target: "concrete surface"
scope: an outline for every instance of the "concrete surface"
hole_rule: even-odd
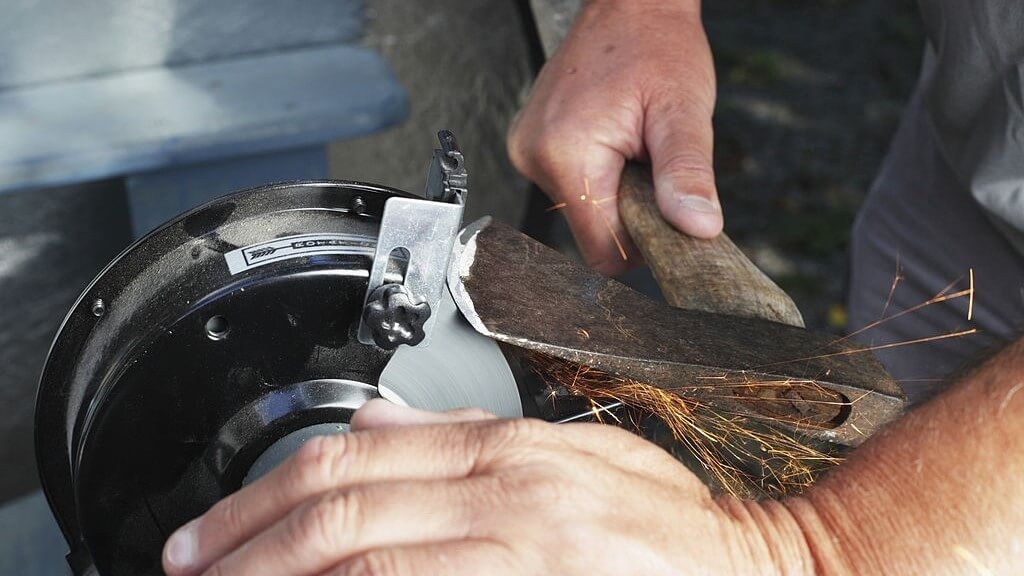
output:
[[[467,158],[470,192],[466,218],[468,222],[486,213],[517,225],[523,216],[529,189],[527,183],[514,172],[505,153],[506,128],[525,97],[533,75],[527,38],[533,32],[526,27],[520,2],[509,0],[438,0],[430,2],[409,2],[405,0],[371,0],[368,5],[366,45],[383,53],[410,96],[410,114],[404,125],[369,137],[333,144],[330,157],[331,176],[379,183],[414,192],[422,192],[431,152],[437,145],[435,133],[442,128],[453,129]]]
[[[65,558],[68,548],[55,521],[51,516],[43,494],[37,491],[0,506],[0,576],[56,576],[67,575],[71,573]]]
[[[174,68],[154,67],[113,74],[0,91],[0,192],[68,184],[157,170],[187,170],[194,164],[231,161],[242,157],[323,145],[329,141],[371,134],[401,121],[406,108],[406,95],[381,56],[373,50],[351,45],[333,45],[277,52]]]
[[[231,2],[200,0],[89,0],[15,0],[4,3],[0,27],[0,88],[33,84],[60,79],[92,76],[145,67],[194,63],[278,50],[357,41],[362,31],[365,0],[253,0],[246,2]]]

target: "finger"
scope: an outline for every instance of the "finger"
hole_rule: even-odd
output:
[[[277,521],[307,499],[334,489],[369,482],[421,479],[426,480],[468,476],[482,455],[485,438],[461,426],[419,426],[378,429],[371,434],[363,432],[311,439],[285,462],[254,483],[220,501],[202,516],[177,530],[165,544],[163,558],[166,572],[172,576],[196,574],[196,566],[206,566]]]
[[[713,167],[713,129],[711,120],[713,96],[713,89],[710,100],[704,98],[668,97],[653,102],[647,112],[645,139],[652,164],[657,204],[664,217],[682,232],[700,238],[713,238],[722,231],[723,218],[716,188]]]
[[[494,415],[476,408],[467,408],[444,412],[436,412],[421,410],[395,404],[382,399],[375,399],[368,402],[355,413],[350,422],[351,430],[356,431],[387,427],[400,426],[455,423],[481,420],[496,419]]]
[[[608,148],[596,146],[592,152],[582,155],[583,163],[577,168],[570,166],[552,173],[551,178],[552,197],[561,199],[565,206],[561,210],[566,217],[577,244],[584,259],[589,265],[605,275],[618,274],[633,265],[639,264],[640,257],[620,219],[617,202],[617,195],[625,158]]]
[[[281,576],[319,573],[353,556],[373,549],[461,539],[468,535],[473,520],[468,502],[472,495],[472,483],[464,480],[425,481],[369,484],[331,492],[304,504],[277,523],[212,565],[207,573],[211,575],[244,574],[248,576]]]
[[[616,274],[639,262],[639,254],[623,227],[619,217],[616,198],[622,170],[625,164],[625,155],[611,147],[584,139],[578,141],[560,136],[542,136],[540,142],[516,140],[511,146],[530,146],[531,152],[509,150],[518,169],[540,186],[553,201],[552,209],[560,211],[566,218],[582,255],[588,264],[607,276]]]
[[[442,574],[448,576],[477,576],[483,574],[498,576],[529,573],[521,567],[508,547],[492,540],[479,539],[457,541],[398,547],[374,549],[354,556],[325,573],[321,576],[350,576],[371,574],[378,576],[415,576],[425,574]]]

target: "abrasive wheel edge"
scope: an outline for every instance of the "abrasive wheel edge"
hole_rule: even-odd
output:
[[[443,411],[468,407],[480,408],[504,418],[523,417],[523,412],[519,389],[509,365],[496,342],[476,332],[461,315],[449,291],[445,290],[437,311],[437,320],[428,346],[402,346],[396,351],[380,378],[381,395],[391,401],[426,410]]]

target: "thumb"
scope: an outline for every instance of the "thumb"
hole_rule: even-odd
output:
[[[710,112],[687,109],[674,105],[665,113],[647,115],[657,119],[646,130],[646,145],[651,159],[657,204],[663,216],[678,230],[697,238],[715,238],[723,229],[723,216],[717,193],[712,162],[713,154],[713,131]]]
[[[493,419],[494,416],[482,410],[473,408],[465,408],[442,413],[422,410],[399,405],[382,399],[375,399],[369,401],[354,414],[350,422],[351,430],[355,431],[394,427],[439,424],[448,424]]]

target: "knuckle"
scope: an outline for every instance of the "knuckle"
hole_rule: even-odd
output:
[[[524,122],[518,122],[515,129],[508,135],[507,146],[510,160],[515,168],[526,176],[536,179],[557,174],[564,164],[567,156],[566,151],[572,147],[570,134],[575,132],[563,122],[551,122],[538,126],[531,123],[527,126]]]
[[[217,503],[210,511],[209,516],[212,520],[212,524],[218,527],[218,531],[232,535],[241,534],[244,530],[244,514],[237,497],[228,497]]]
[[[567,131],[558,124],[549,124],[547,128],[539,130],[533,141],[532,148],[532,158],[535,168],[543,174],[556,174],[562,167],[567,156],[567,150],[572,150],[571,138],[567,136]]]
[[[644,123],[644,129],[652,155],[656,155],[658,150],[675,149],[695,162],[698,161],[709,164],[714,143],[714,127],[711,114],[702,105],[694,103],[686,97],[680,97],[676,99],[657,99],[647,107]]]
[[[575,507],[577,503],[577,497],[581,489],[577,488],[580,483],[578,477],[574,481],[566,475],[551,472],[553,464],[549,462],[525,465],[514,470],[504,470],[488,476],[480,488],[495,507],[499,508],[511,506],[515,508],[541,511],[556,515]]]
[[[483,436],[486,445],[495,450],[501,450],[511,446],[516,446],[534,443],[540,439],[547,431],[547,424],[539,420],[522,418],[501,420],[486,428],[486,432]]]
[[[473,433],[463,435],[464,451],[470,461],[475,462],[471,473],[480,472],[508,457],[510,451],[514,451],[516,447],[524,442],[524,437],[534,433],[524,430],[530,426],[521,424],[525,419],[508,419],[491,421],[479,428],[475,429]]]
[[[521,172],[525,172],[526,162],[525,150],[527,146],[524,133],[523,124],[523,112],[521,112],[513,121],[507,133],[506,140],[506,147],[512,166]]]
[[[662,172],[674,178],[682,179],[694,186],[707,187],[710,191],[715,189],[715,176],[711,161],[703,152],[692,150],[677,150],[658,161],[662,168]]]
[[[293,464],[295,472],[295,478],[300,485],[332,485],[341,477],[343,464],[351,453],[352,435],[344,434],[332,436],[316,437],[305,443],[295,454]]]
[[[646,74],[642,77],[648,78],[645,88],[651,110],[663,114],[684,114],[692,116],[697,113],[710,119],[714,106],[716,95],[715,79],[712,71],[710,76],[697,70],[679,70],[667,79],[664,74]]]
[[[580,490],[577,486],[578,482],[573,479],[549,469],[547,473],[536,474],[532,476],[524,488],[524,492],[530,503],[541,507],[556,506],[563,506],[575,499]]]
[[[289,538],[295,546],[310,547],[322,550],[335,550],[340,544],[341,535],[350,534],[356,535],[360,533],[362,525],[362,509],[356,492],[339,492],[326,495],[307,507],[294,517],[288,529]]]

